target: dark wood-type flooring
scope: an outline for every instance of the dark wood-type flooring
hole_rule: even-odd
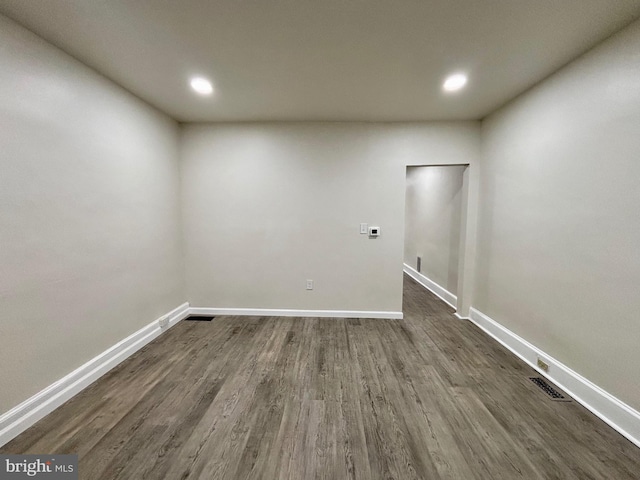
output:
[[[536,373],[470,323],[455,319],[450,308],[411,280],[405,279],[404,320],[247,317],[220,316],[211,322],[181,322],[4,447],[1,453],[79,453],[81,479],[307,479],[553,479],[640,479],[640,450],[575,402],[554,402],[527,378]]]

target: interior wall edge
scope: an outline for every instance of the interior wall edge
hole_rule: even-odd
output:
[[[575,400],[634,444],[640,448],[640,412],[620,400],[589,380],[508,329],[487,315],[472,307],[470,311],[470,321],[510,351],[543,376],[549,379],[568,394]],[[549,365],[548,371],[544,371],[537,366],[538,357]]]
[[[287,309],[238,308],[200,307],[191,307],[188,312],[193,315],[207,315],[254,316],[274,316],[295,317],[310,318],[308,317],[327,318],[359,318],[382,319],[403,319],[403,311],[371,311],[349,310],[309,310]]]
[[[0,447],[7,443],[86,388],[105,374],[180,321],[189,315],[189,303],[183,304],[155,320],[111,347],[67,375],[0,416]],[[169,320],[166,327],[160,327],[160,320]]]
[[[435,282],[405,263],[403,267],[403,271],[421,285],[439,298],[452,308],[457,309],[457,296],[453,294]]]

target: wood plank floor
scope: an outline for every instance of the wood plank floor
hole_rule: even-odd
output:
[[[450,308],[410,279],[405,277],[404,320],[219,317],[210,322],[182,322],[1,449],[1,453],[79,453],[81,479],[351,479],[640,479],[640,450],[576,403],[553,402],[527,378],[536,373],[468,322],[455,319]]]

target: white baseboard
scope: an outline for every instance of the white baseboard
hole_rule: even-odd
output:
[[[433,293],[450,306],[455,309],[457,309],[457,296],[453,294],[407,264],[404,264],[403,271],[411,277],[417,282]]]
[[[185,303],[139,330],[89,361],[63,378],[54,383],[4,414],[0,418],[0,446],[4,445],[78,393],[137,351],[157,337],[164,331],[177,323],[189,314],[189,304]],[[162,329],[159,323],[160,319],[167,319],[169,324]]]
[[[403,312],[385,311],[352,311],[330,310],[305,310],[283,309],[266,309],[244,308],[220,308],[198,307],[191,307],[188,312],[192,315],[226,315],[249,316],[276,316],[299,317],[351,318],[397,319],[403,319]]]
[[[470,317],[465,317],[460,315],[456,312],[455,311],[454,316],[461,320],[470,320]]]
[[[573,398],[640,448],[640,413],[568,367],[539,349],[478,310],[471,308],[470,313],[471,321],[542,375],[548,378]],[[549,366],[548,373],[537,367],[538,357],[542,358]]]

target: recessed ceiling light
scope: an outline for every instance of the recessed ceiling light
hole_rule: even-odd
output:
[[[205,78],[201,77],[195,77],[191,79],[190,84],[194,91],[201,95],[211,95],[213,91],[213,87],[210,81]]]
[[[466,85],[467,81],[467,75],[460,73],[454,74],[447,77],[443,85],[443,90],[450,92],[457,91],[461,89]]]

